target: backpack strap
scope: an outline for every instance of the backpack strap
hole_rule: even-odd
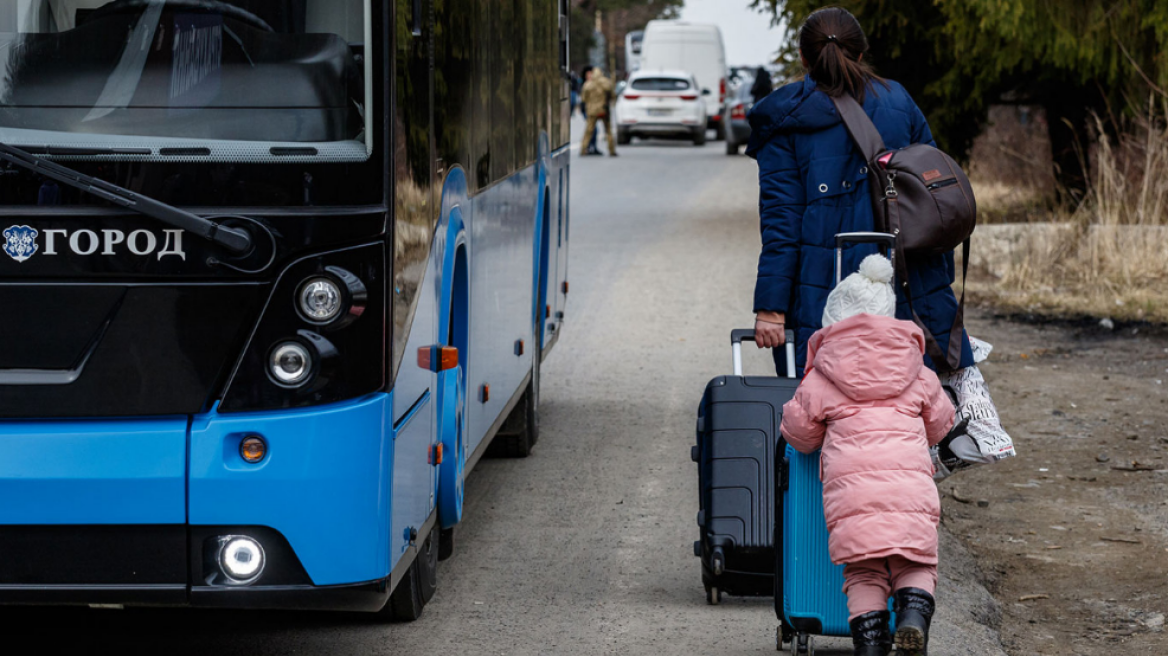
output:
[[[851,138],[860,151],[864,158],[865,162],[870,163],[882,152],[886,149],[883,139],[875,125],[859,103],[849,94],[831,98]]]
[[[963,318],[966,280],[968,271],[971,240],[967,238],[963,243],[962,278],[962,292],[950,331],[947,347],[944,351],[931,332],[920,318],[913,306],[912,294],[905,254],[899,238],[895,243],[895,255],[894,259],[897,278],[901,281],[903,292],[912,314],[912,319],[924,334],[927,352],[939,372],[944,373],[959,370],[963,350],[962,339],[964,331],[964,322]],[[900,227],[899,202],[894,198],[888,198],[887,203],[890,228],[894,234],[898,234]]]
[[[966,239],[963,244],[962,292],[951,330],[949,342],[944,351],[920,318],[913,306],[911,287],[909,282],[907,262],[901,240],[897,238],[895,244],[895,261],[896,274],[900,281],[914,321],[923,332],[926,340],[926,350],[940,372],[954,371],[959,368],[962,352],[961,340],[964,329],[963,317],[965,294],[965,285],[969,262],[970,240]],[[870,166],[874,166],[874,159],[886,149],[883,139],[875,125],[859,103],[849,93],[832,99],[852,140]],[[888,228],[895,236],[900,234],[900,213],[897,198],[885,198]],[[879,209],[873,201],[874,216],[880,216]]]

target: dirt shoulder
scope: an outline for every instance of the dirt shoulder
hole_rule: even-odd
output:
[[[998,465],[963,471],[942,484],[944,523],[972,552],[1002,610],[1001,637],[1010,654],[1168,654],[1168,632],[1164,628],[1168,597],[1168,336],[1135,327],[1109,331],[1096,325],[1019,323],[980,309],[967,318],[970,333],[994,343],[995,351],[982,367],[1020,456]]]

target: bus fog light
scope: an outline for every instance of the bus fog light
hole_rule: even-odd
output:
[[[290,341],[279,344],[273,349],[270,359],[270,372],[273,380],[282,385],[293,386],[303,383],[309,376],[311,370],[312,360],[307,348],[299,343]]]
[[[244,536],[225,536],[220,539],[219,563],[225,575],[233,582],[239,584],[245,584],[250,583],[258,579],[262,572],[265,564],[264,552],[260,544],[252,538]]]
[[[325,323],[331,321],[340,315],[344,302],[343,294],[339,286],[329,278],[318,277],[310,279],[301,286],[298,295],[299,308],[304,317],[310,321],[318,323]]]

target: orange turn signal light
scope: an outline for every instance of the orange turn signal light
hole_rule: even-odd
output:
[[[443,443],[438,443],[431,448],[430,453],[429,464],[437,466],[443,463]]]
[[[437,345],[418,348],[417,363],[420,368],[436,372],[452,369],[459,365],[459,358],[458,349],[454,347]]]
[[[481,394],[480,399],[482,403],[487,403],[490,398],[490,386],[487,384],[483,384],[481,390]]]
[[[266,455],[266,444],[263,439],[258,436],[253,435],[245,438],[241,441],[239,449],[240,455],[246,462],[253,464],[260,462]]]

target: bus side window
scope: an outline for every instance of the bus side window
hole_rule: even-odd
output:
[[[570,72],[569,55],[569,15],[568,0],[560,0],[559,5],[559,65],[562,72],[566,75]]]
[[[491,62],[495,36],[490,7],[493,3],[488,0],[473,0],[474,22],[478,37],[474,39],[473,66],[472,84],[474,89],[471,101],[472,145],[471,151],[474,163],[473,193],[489,185],[491,181],[491,127],[492,123],[491,108],[492,91]]]
[[[447,0],[435,4],[435,23],[444,27],[435,33],[434,90],[434,118],[438,157],[442,159],[448,170],[460,164],[466,170],[469,185],[473,188],[477,180],[472,142],[477,117],[475,91],[475,54],[472,45],[477,39],[476,0]]]
[[[518,30],[513,0],[490,0],[489,4],[493,29],[491,31],[491,64],[489,70],[491,85],[491,154],[490,161],[492,182],[506,178],[515,170],[515,144],[513,123],[516,119],[515,89],[518,54],[516,39]]]

